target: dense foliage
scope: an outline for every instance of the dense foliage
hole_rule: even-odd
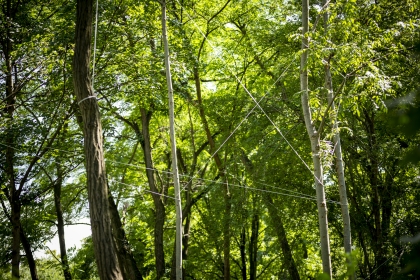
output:
[[[317,212],[310,143],[307,135],[300,100],[301,2],[293,0],[236,0],[214,1],[172,0],[167,3],[168,33],[175,100],[177,151],[182,193],[184,235],[183,240],[183,271],[185,279],[313,279],[322,275]],[[419,261],[420,205],[420,60],[420,3],[416,0],[335,0],[323,7],[321,1],[311,1],[309,13],[310,24],[308,62],[310,107],[314,122],[325,124],[321,134],[320,146],[327,200],[333,279],[343,279],[354,273],[359,279],[418,279],[420,275]],[[75,1],[2,0],[0,15],[0,188],[0,279],[9,279],[12,272],[24,279],[99,279],[91,238],[84,240],[80,247],[48,253],[46,257],[35,258],[33,253],[44,251],[46,245],[62,228],[89,216],[84,166],[82,120],[73,85],[72,68],[76,7]],[[94,86],[101,113],[108,184],[119,215],[111,217],[124,231],[126,244],[143,279],[174,279],[175,208],[171,166],[167,96],[159,1],[99,0]],[[343,229],[332,136],[340,132],[351,221],[352,254],[344,254]],[[327,59],[331,70],[335,107],[331,110],[324,79]],[[323,16],[328,11],[328,24],[324,24]],[[336,118],[339,129],[332,128]]]

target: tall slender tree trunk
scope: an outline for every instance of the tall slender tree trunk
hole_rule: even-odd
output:
[[[241,230],[239,247],[240,251],[241,259],[241,272],[242,280],[247,280],[247,275],[246,248],[246,232],[244,224]]]
[[[249,251],[250,259],[249,257],[250,269],[250,280],[256,280],[257,278],[257,257],[258,247],[259,225],[259,216],[258,214],[254,214],[252,219],[251,230],[251,236],[249,244]]]
[[[152,197],[154,202],[155,210],[154,244],[155,254],[155,262],[156,266],[157,280],[163,277],[165,273],[165,263],[163,243],[164,224],[166,215],[165,210],[165,206],[162,198],[156,185],[156,181],[153,168],[154,170],[152,155],[152,151],[150,139],[150,121],[152,116],[152,112],[142,108],[140,110],[141,114],[142,124],[142,142],[141,142],[143,151],[146,168],[146,173],[148,180],[149,187],[152,192]]]
[[[333,113],[333,137],[335,160],[335,166],[338,179],[339,190],[341,210],[343,219],[343,231],[344,241],[343,239],[345,253],[351,253],[352,248],[351,237],[351,230],[349,209],[346,186],[344,171],[344,165],[342,155],[341,141],[337,119],[337,114],[334,101],[334,94],[330,64],[331,57],[328,57],[324,59],[325,61],[325,86],[327,90],[327,94],[328,102],[330,105],[330,109]],[[328,12],[329,0],[323,0],[323,6],[325,10],[323,17],[324,17],[324,25],[325,33],[327,33],[329,28],[329,10]]]
[[[281,217],[278,213],[278,209],[274,206],[273,201],[271,197],[268,193],[263,193],[263,200],[268,210],[271,222],[274,227],[283,255],[284,259],[284,263],[288,271],[290,279],[296,280],[300,280],[299,271],[298,273],[297,267],[292,254],[292,251],[289,244],[283,222]]]
[[[311,145],[312,158],[314,167],[314,177],[316,189],[318,215],[320,235],[321,245],[321,253],[323,272],[331,276],[332,272],[331,265],[330,249],[328,229],[327,208],[325,196],[325,191],[323,183],[323,170],[320,155],[320,136],[313,122],[309,103],[307,62],[308,58],[309,41],[307,37],[309,26],[309,0],[302,0],[302,49],[300,74],[301,94],[301,101],[306,128],[308,133]]]
[[[57,166],[58,171],[57,172],[59,177],[53,189],[54,191],[54,200],[57,219],[57,227],[59,242],[60,250],[61,264],[65,280],[71,280],[72,278],[70,270],[66,248],[65,239],[64,224],[63,213],[61,203],[61,194],[62,182],[61,167]]]
[[[12,14],[11,0],[6,0],[6,15],[9,20],[5,23],[6,27],[6,37],[3,43],[4,58],[6,65],[6,100],[7,108],[8,128],[6,138],[6,143],[9,147],[6,147],[6,161],[5,170],[7,178],[8,194],[11,207],[12,239],[12,251],[11,255],[12,261],[12,280],[19,279],[20,275],[19,267],[20,265],[20,227],[21,207],[19,199],[20,194],[18,190],[16,190],[16,181],[14,169],[14,162],[15,152],[13,148],[15,145],[14,141],[15,139],[15,133],[13,128],[13,124],[16,96],[15,98],[13,81],[11,56],[12,48],[11,28]]]
[[[220,175],[225,181],[223,185],[224,197],[225,209],[224,207],[223,226],[223,238],[224,272],[224,280],[230,280],[230,242],[231,236],[230,231],[231,209],[231,196],[227,182],[223,165],[218,152],[214,154],[214,159]],[[201,83],[199,74],[197,66],[194,69],[194,77],[195,81],[199,113],[210,147],[210,151],[212,152],[216,150],[215,143],[212,135],[209,128],[203,104],[202,98],[201,87]]]
[[[171,144],[172,166],[173,181],[174,185],[175,195],[176,221],[175,252],[176,258],[176,280],[182,280],[182,238],[183,234],[182,229],[182,208],[181,201],[179,180],[176,147],[176,140],[174,118],[174,103],[172,82],[170,66],[169,48],[167,39],[166,20],[166,0],[161,0],[162,22],[162,31],[164,47],[164,56],[166,72],[166,77],[168,90],[169,110],[169,118],[170,136]]]
[[[14,194],[12,194],[11,220],[12,222],[12,279],[20,279],[20,273],[19,269],[20,263],[20,234],[21,226],[20,222],[21,212],[21,208],[20,203]]]
[[[92,237],[96,262],[100,279],[104,280],[109,279],[123,279],[121,270],[119,266],[111,229],[111,221],[109,212],[108,191],[104,158],[102,131],[99,109],[91,84],[89,71],[91,46],[92,26],[93,4],[93,0],[78,0],[77,4],[75,46],[73,62],[73,73],[74,89],[78,100],[83,121],[84,143],[86,162],[88,195],[91,225],[92,229]]]

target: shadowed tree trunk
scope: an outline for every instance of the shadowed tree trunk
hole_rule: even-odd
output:
[[[241,230],[239,247],[240,251],[241,259],[241,272],[242,280],[247,280],[247,276],[246,257],[246,235],[245,226],[243,226]]]
[[[111,194],[110,194],[109,198],[109,202],[113,233],[114,238],[121,270],[123,271],[123,275],[125,280],[142,280],[143,278],[132,253],[126,237],[126,236],[117,207]]]
[[[287,268],[289,275],[290,279],[299,280],[300,278],[295,261],[294,260],[290,246],[287,239],[286,231],[285,231],[281,216],[278,213],[278,209],[274,205],[272,199],[268,193],[263,193],[263,199],[266,206],[270,215],[270,219],[273,226],[277,235],[282,251],[284,259],[284,263]]]
[[[92,28],[93,0],[78,0],[77,4],[75,45],[73,63],[73,75],[74,89],[78,100],[83,121],[84,145],[86,164],[88,195],[91,225],[92,229],[92,237],[96,262],[100,279],[123,279],[121,271],[119,266],[111,229],[111,221],[109,212],[108,193],[103,148],[102,129],[98,104],[92,89],[89,72]]]
[[[249,249],[250,261],[249,259],[250,267],[250,280],[256,280],[257,278],[257,259],[258,245],[259,225],[259,216],[258,214],[254,214],[252,219],[251,232],[251,236],[249,245]]]
[[[288,271],[290,279],[297,280],[301,280],[298,272],[297,267],[292,254],[292,251],[288,242],[286,232],[282,220],[281,216],[278,214],[279,210],[275,206],[271,197],[269,193],[263,191],[262,195],[264,204],[265,204],[267,209],[268,209],[269,217],[273,226],[279,242],[283,255],[284,259],[284,263]],[[247,170],[251,175],[255,174],[253,164],[247,156],[244,151],[242,151],[241,158],[242,161]],[[254,228],[258,227],[256,219],[258,218],[253,216],[253,231],[255,231]],[[256,254],[258,248],[255,248],[256,245],[254,243],[254,250]]]
[[[16,188],[16,181],[14,169],[14,162],[15,152],[13,148],[14,146],[15,133],[12,127],[14,116],[16,97],[14,90],[12,71],[12,60],[11,55],[12,51],[11,26],[11,21],[13,20],[12,11],[12,5],[11,0],[6,0],[5,15],[9,20],[6,23],[6,36],[5,40],[2,40],[2,45],[6,67],[5,71],[6,77],[6,97],[8,125],[7,124],[6,144],[7,144],[5,156],[6,156],[5,171],[7,180],[8,194],[9,200],[11,207],[11,216],[10,218],[12,226],[12,251],[11,255],[12,275],[12,280],[20,278],[19,263],[20,265],[20,227],[21,207],[19,199],[20,193]]]
[[[213,156],[215,162],[219,172],[220,176],[225,180],[225,184],[223,184],[224,198],[225,206],[223,220],[223,231],[224,273],[224,280],[230,280],[230,230],[231,208],[231,195],[229,191],[228,185],[226,181],[224,168],[218,152],[215,153],[216,148],[214,140],[209,128],[207,119],[205,113],[204,107],[202,99],[201,84],[199,73],[197,66],[194,69],[194,74],[196,89],[198,105],[199,113],[209,144],[211,152],[215,152]]]
[[[59,177],[56,183],[53,188],[54,192],[54,200],[57,219],[57,229],[59,241],[60,250],[61,264],[65,280],[71,280],[72,278],[68,261],[67,253],[66,249],[65,238],[63,214],[61,204],[61,197],[62,179],[61,174],[60,167],[61,166],[57,165],[57,172]]]
[[[159,191],[156,185],[156,181],[153,168],[154,169],[152,157],[152,151],[150,139],[150,131],[149,127],[151,118],[153,113],[141,107],[142,129],[142,142],[141,142],[144,154],[144,158],[146,167],[146,173],[150,190],[151,190],[155,208],[155,218],[154,239],[155,255],[155,259],[157,278],[158,279],[162,278],[165,272],[165,264],[163,242],[164,225],[166,213],[165,212],[165,207],[162,196]]]
[[[32,280],[36,280],[40,279],[38,277],[35,259],[34,258],[33,253],[31,249],[29,241],[23,231],[22,226],[20,232],[20,237],[23,249],[24,249],[26,257],[30,271],[31,277]]]

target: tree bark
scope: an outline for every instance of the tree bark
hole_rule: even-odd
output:
[[[324,59],[325,61],[325,86],[327,90],[327,94],[328,102],[330,104],[330,109],[333,113],[333,137],[335,160],[335,166],[338,179],[339,190],[341,210],[343,219],[343,237],[344,247],[345,253],[351,253],[352,249],[351,234],[351,229],[349,208],[347,196],[346,184],[344,172],[344,165],[342,155],[341,141],[337,119],[337,113],[335,108],[334,99],[334,94],[332,81],[332,77],[330,69],[330,63],[331,57],[328,57]],[[328,10],[329,2],[328,0],[323,0],[323,6],[326,11],[324,13],[324,24],[325,32],[327,32],[329,27],[328,20],[329,22],[329,14]]]
[[[172,81],[170,67],[169,49],[167,37],[166,24],[166,0],[161,0],[162,22],[162,34],[164,46],[164,57],[166,74],[166,78],[168,90],[169,110],[169,118],[170,136],[171,144],[172,166],[172,171],[174,187],[175,197],[176,219],[175,253],[176,257],[176,280],[182,280],[182,239],[183,235],[182,228],[182,210],[178,169],[176,146],[176,140],[174,118],[174,103]]]
[[[123,273],[124,280],[141,280],[143,279],[142,275],[132,254],[126,236],[117,207],[111,194],[109,196],[109,202],[111,218],[113,234],[117,251],[120,268]]]
[[[96,262],[100,279],[123,279],[121,271],[118,263],[117,254],[114,245],[111,228],[111,221],[109,212],[108,193],[103,147],[102,130],[99,109],[91,84],[89,72],[92,26],[93,4],[93,0],[78,0],[77,4],[75,46],[73,62],[73,76],[74,88],[80,108],[83,121],[84,146],[86,161],[88,195],[91,225],[92,229],[92,237]]]
[[[32,280],[37,280],[39,279],[37,273],[36,263],[34,258],[33,253],[31,249],[29,241],[26,237],[23,231],[22,227],[21,226],[20,233],[20,237],[23,249],[24,249],[26,257],[30,271],[31,277]]]
[[[320,136],[314,125],[311,115],[308,90],[308,75],[307,66],[309,43],[307,36],[309,28],[309,0],[302,0],[302,49],[300,74],[301,92],[301,100],[304,118],[311,145],[312,157],[314,168],[314,177],[316,189],[319,225],[321,245],[321,253],[323,272],[331,277],[332,272],[328,229],[327,208],[325,196],[325,191],[323,183],[323,172],[320,154]]]
[[[142,148],[144,153],[144,157],[146,168],[146,173],[150,190],[152,193],[152,197],[154,202],[155,210],[155,220],[154,237],[155,259],[157,278],[158,279],[162,278],[165,273],[165,262],[163,244],[163,239],[165,216],[166,218],[165,207],[162,197],[156,185],[156,181],[153,168],[154,169],[152,157],[152,151],[150,139],[150,130],[149,126],[152,114],[152,112],[145,109],[141,107],[142,129]]]

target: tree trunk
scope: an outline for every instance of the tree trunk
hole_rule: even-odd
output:
[[[23,231],[22,226],[20,232],[20,237],[23,249],[24,249],[26,257],[30,271],[31,277],[32,280],[37,280],[39,279],[37,273],[36,263],[31,249],[30,244]]]
[[[321,253],[323,272],[327,274],[331,277],[332,272],[331,267],[330,247],[328,229],[327,208],[325,196],[325,191],[323,183],[323,172],[320,154],[320,137],[319,133],[316,129],[312,120],[309,102],[308,85],[308,75],[307,66],[309,42],[307,35],[309,27],[309,0],[302,0],[302,30],[303,34],[302,41],[301,70],[300,69],[301,97],[301,101],[306,128],[310,139],[313,163],[314,167],[314,175],[316,190],[318,213],[321,247]]]
[[[172,81],[170,69],[170,64],[169,49],[167,37],[166,24],[166,0],[161,0],[162,20],[162,30],[164,49],[166,76],[168,90],[169,110],[169,118],[170,136],[171,144],[172,166],[172,171],[174,187],[175,197],[176,219],[175,253],[176,257],[176,280],[182,280],[182,238],[183,234],[182,229],[182,208],[181,201],[179,180],[176,147],[176,140],[174,118],[174,103]]]
[[[143,278],[132,253],[128,243],[121,219],[118,210],[111,193],[109,197],[109,202],[111,218],[113,234],[117,251],[120,268],[123,273],[124,280],[142,280]]]
[[[231,205],[231,196],[226,179],[222,162],[218,153],[216,152],[213,156],[220,175],[225,181],[225,184],[223,184],[224,198],[225,206],[223,220],[223,232],[224,272],[224,280],[230,280],[230,227]],[[210,147],[210,151],[213,152],[216,150],[215,143],[212,135],[210,131],[206,117],[202,100],[201,87],[201,83],[198,68],[194,66],[194,77],[195,81],[199,113]]]
[[[250,265],[250,280],[256,280],[257,278],[257,259],[258,245],[259,225],[259,216],[258,214],[254,214],[253,216],[251,230],[251,237],[249,245]]]
[[[117,254],[114,246],[111,228],[111,221],[109,211],[108,194],[103,147],[102,130],[99,109],[91,84],[89,73],[90,55],[92,28],[93,0],[78,0],[77,5],[75,46],[73,62],[73,74],[74,88],[79,104],[83,120],[84,144],[86,163],[88,195],[90,215],[92,231],[92,237],[96,262],[100,279],[123,279],[121,271],[118,263]]]
[[[61,263],[65,280],[71,280],[72,278],[70,271],[66,249],[65,238],[63,214],[61,204],[61,198],[62,178],[60,177],[59,178],[53,189],[54,191],[54,199],[55,207],[57,218],[57,227],[59,242],[60,249]],[[60,171],[58,171],[59,175],[61,177]],[[57,166],[58,169],[61,167]]]
[[[12,194],[11,218],[12,224],[12,280],[20,279],[20,273],[19,269],[20,263],[20,234],[21,226],[20,222],[21,212],[21,206],[19,201],[15,194]]]
[[[12,270],[12,280],[19,279],[20,275],[19,267],[20,265],[20,227],[21,207],[19,199],[20,194],[18,190],[16,190],[16,182],[14,170],[14,162],[15,152],[13,148],[15,145],[14,141],[15,137],[15,133],[12,126],[13,124],[16,98],[14,93],[14,89],[12,71],[12,64],[11,57],[12,49],[11,28],[12,14],[11,0],[7,0],[6,5],[6,15],[9,20],[5,23],[6,27],[6,38],[4,43],[3,41],[3,49],[6,68],[6,97],[8,124],[6,139],[6,159],[5,170],[7,181],[9,200],[11,207],[12,239],[12,251],[11,255],[12,261],[11,260]]]
[[[281,217],[278,213],[278,209],[274,205],[272,199],[268,193],[263,193],[263,199],[266,206],[268,210],[271,222],[274,227],[279,242],[281,247],[284,259],[284,263],[287,268],[289,275],[290,279],[299,280],[300,278],[295,261],[294,260],[290,246],[288,242],[287,237]]]
[[[246,233],[245,226],[243,226],[241,231],[240,238],[240,242],[239,246],[241,258],[241,272],[242,280],[247,280],[247,275],[246,256]]]
[[[165,206],[161,195],[156,185],[156,181],[153,168],[154,169],[152,157],[152,151],[150,139],[150,131],[149,126],[152,114],[152,112],[145,109],[141,107],[142,129],[142,148],[144,153],[144,157],[146,168],[146,173],[150,190],[152,193],[152,197],[154,202],[155,210],[155,220],[154,237],[155,259],[157,278],[158,279],[162,278],[165,273],[165,262],[163,244],[163,239],[165,216]]]
[[[330,109],[333,113],[333,131],[334,135],[333,137],[335,160],[335,165],[338,179],[340,200],[341,209],[343,220],[343,224],[344,248],[346,253],[351,253],[352,248],[351,237],[351,230],[349,209],[347,195],[346,185],[344,173],[344,167],[342,155],[341,142],[338,124],[337,119],[337,113],[335,107],[333,90],[332,77],[330,69],[330,58],[332,57],[328,57],[324,59],[325,61],[325,86],[327,90],[328,103],[331,104]],[[329,22],[329,13],[328,11],[329,1],[323,0],[323,6],[326,11],[324,13],[324,22],[325,32],[327,32],[329,27],[328,20]]]

